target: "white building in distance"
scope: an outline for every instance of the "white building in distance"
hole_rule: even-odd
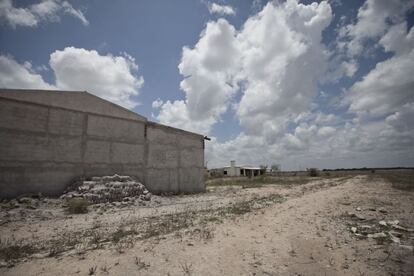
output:
[[[262,174],[262,170],[260,167],[246,166],[236,166],[236,162],[233,160],[231,161],[230,162],[230,166],[222,167],[224,168],[211,169],[210,172],[211,175],[222,176],[230,176],[232,177],[237,176],[241,176],[252,177],[259,176]]]

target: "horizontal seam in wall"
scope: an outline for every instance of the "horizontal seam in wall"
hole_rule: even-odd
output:
[[[51,105],[37,103],[22,101],[24,100],[13,99],[0,97],[0,100],[15,102],[21,103],[27,105],[37,106],[54,109],[68,111],[75,113],[85,114],[95,116],[115,119],[128,121],[138,123],[145,124],[148,122],[142,120],[119,117],[118,117],[96,113],[83,111],[75,110],[67,108],[53,106]]]
[[[44,132],[38,131],[24,130],[1,127],[0,128],[0,132],[4,132],[8,134],[15,134],[20,135],[35,136],[41,138],[45,138],[49,137],[56,138],[77,138],[81,139],[82,135],[57,134],[53,133],[49,133],[49,135],[45,130]],[[130,140],[126,140],[114,139],[104,137],[92,136],[89,135],[85,137],[89,141],[103,141],[117,143],[132,145],[144,145],[144,140],[143,140],[139,142]]]

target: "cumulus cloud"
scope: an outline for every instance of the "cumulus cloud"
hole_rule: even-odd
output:
[[[125,54],[121,56],[101,55],[94,50],[88,50],[71,47],[68,47],[63,50],[52,53],[50,57],[50,65],[56,77],[56,86],[61,89],[74,90],[87,90],[94,94],[110,101],[128,108],[133,108],[137,103],[131,97],[138,95],[139,91],[144,82],[143,77],[136,77],[135,72],[139,68],[131,56]]]
[[[156,108],[154,109],[161,107],[163,105],[163,101],[159,98],[158,99],[152,102],[152,108]]]
[[[33,70],[31,63],[27,62],[20,64],[15,61],[13,57],[1,55],[0,58],[0,87],[5,88],[24,88],[31,89],[29,88],[48,89],[52,89],[55,87],[45,82],[41,75],[40,75]]]
[[[236,73],[240,54],[235,36],[236,32],[235,28],[222,18],[217,21],[208,23],[205,29],[202,33],[198,42],[193,48],[184,47],[181,61],[178,67],[181,75],[185,77],[179,85],[186,95],[186,100],[177,100],[173,102],[167,101],[161,108],[158,118],[162,123],[170,123],[175,126],[202,133],[209,133],[213,125],[220,120],[220,115],[226,112],[231,98],[237,89],[237,85],[233,79],[234,71]]]
[[[330,60],[328,64],[329,69],[326,73],[320,80],[323,83],[335,83],[337,82],[344,77],[348,77],[349,78],[353,77],[358,70],[358,62],[354,59],[348,60],[344,60],[344,56],[336,56]]]
[[[184,47],[179,69],[184,78],[180,85],[186,96],[185,101],[176,101],[162,106],[158,118],[162,122],[172,122],[176,126],[186,125],[192,130],[208,133],[214,124],[220,121],[221,115],[227,111],[236,92],[240,89],[242,94],[240,102],[235,105],[236,114],[247,134],[264,135],[272,141],[276,133],[280,133],[281,127],[287,119],[295,116],[307,109],[316,90],[317,78],[324,72],[326,55],[324,53],[324,47],[321,43],[321,33],[330,24],[332,13],[329,5],[326,1],[319,4],[304,5],[292,0],[282,4],[268,3],[261,12],[246,21],[240,31],[236,31],[234,27],[224,19],[209,22],[194,48]],[[176,112],[170,112],[170,108],[177,110],[181,108],[181,113],[188,115],[171,118]],[[207,123],[200,129],[200,122]]]
[[[414,144],[414,132],[411,120],[413,113],[413,62],[413,30],[407,31],[407,26],[403,19],[404,13],[411,7],[405,1],[375,2],[368,0],[360,9],[356,22],[343,28],[340,35],[352,59],[346,59],[339,53],[327,52],[321,41],[321,33],[330,24],[332,13],[328,3],[305,5],[290,0],[282,4],[268,3],[258,14],[251,17],[233,35],[235,40],[228,38],[235,49],[237,63],[226,62],[219,57],[220,50],[214,50],[214,59],[204,54],[206,61],[217,61],[210,63],[192,63],[192,72],[210,72],[216,64],[225,77],[226,83],[238,90],[231,92],[224,102],[223,108],[231,104],[243,130],[236,138],[221,143],[215,139],[207,143],[206,156],[209,167],[222,166],[235,159],[242,164],[261,164],[282,163],[289,169],[302,169],[308,166],[338,167],[343,166],[407,165],[414,161],[407,153]],[[319,81],[336,81],[344,76],[353,77],[358,69],[357,55],[362,54],[358,49],[369,38],[394,56],[378,63],[374,69],[344,92],[344,102],[339,107],[348,109],[349,117],[315,111],[315,106],[312,102],[315,98]],[[190,127],[194,117],[187,111],[196,106],[185,100],[180,102],[181,110],[185,111],[177,121],[184,122]],[[216,124],[223,112],[217,112],[214,119],[206,124]],[[174,114],[161,119],[173,123]],[[208,31],[203,31],[202,40],[209,36]],[[233,96],[240,92],[240,101],[234,102],[238,97]],[[192,73],[188,73],[185,80],[192,78]],[[379,18],[373,18],[376,12],[380,13]],[[187,50],[194,54],[196,48]],[[213,117],[201,115],[204,119]],[[204,96],[196,93],[198,97]]]
[[[400,23],[404,21],[404,17],[407,12],[414,7],[414,1],[398,0],[367,0],[358,11],[356,22],[344,26],[340,29],[339,36],[342,41],[339,45],[351,56],[360,55],[364,48],[364,44],[371,39],[376,39],[382,36],[392,25]]]
[[[327,137],[331,136],[335,133],[336,129],[332,127],[326,126],[322,127],[318,130],[318,135],[320,135],[322,137]]]
[[[414,103],[412,102],[410,103],[404,104],[399,110],[390,115],[386,118],[386,123],[397,131],[400,132],[414,132]]]
[[[15,61],[12,57],[6,56],[0,56],[0,87],[5,88],[51,89],[87,91],[112,102],[128,108],[133,108],[138,104],[134,98],[139,94],[139,90],[142,86],[144,82],[143,77],[136,74],[138,67],[133,57],[123,53],[121,56],[101,55],[97,51],[78,48],[68,47],[54,52],[50,56],[50,66],[53,71],[56,80],[55,84],[50,84],[43,80],[42,76],[32,69],[31,64],[27,62],[22,64]]]
[[[242,67],[239,77],[245,81],[245,88],[236,112],[242,126],[244,126],[248,134],[262,135],[266,130],[275,129],[285,121],[294,117],[307,110],[312,99],[316,92],[317,79],[322,75],[326,67],[326,57],[324,53],[324,47],[321,43],[321,33],[329,25],[332,15],[328,2],[315,3],[308,5],[299,4],[295,1],[288,1],[284,4],[276,5],[271,3],[267,4],[259,14],[247,20],[238,38],[243,52]]]
[[[215,14],[224,15],[234,15],[236,14],[235,10],[232,6],[228,5],[222,5],[215,3],[209,3],[208,6],[209,12],[212,14],[217,13]]]
[[[167,125],[175,126],[175,127],[204,134],[208,133],[210,127],[216,122],[214,117],[209,117],[199,120],[192,120],[189,111],[185,102],[180,100],[177,100],[173,102],[168,101],[163,104],[161,111],[156,118],[163,123]]]
[[[414,130],[411,118],[412,118],[414,109],[412,105],[408,105],[385,120],[363,123],[351,121],[337,127],[327,126],[316,126],[313,121],[297,126],[292,133],[287,132],[274,143],[269,144],[264,137],[247,135],[242,133],[234,139],[221,143],[215,139],[206,143],[206,160],[210,168],[228,165],[229,160],[236,160],[240,164],[252,165],[265,164],[282,164],[282,169],[293,170],[303,169],[310,167],[329,168],[383,166],[411,166],[414,161]]]
[[[15,28],[19,26],[28,27],[35,27],[42,22],[59,22],[62,14],[68,14],[80,20],[83,25],[88,25],[89,23],[81,10],[74,8],[68,1],[54,0],[44,0],[39,3],[33,4],[26,7],[20,7],[18,8],[14,6],[12,0],[3,0],[0,4],[0,19],[8,24],[12,27]]]
[[[403,104],[414,102],[414,81],[412,77],[414,74],[414,43],[414,30],[413,28],[407,33],[397,26],[398,32],[394,28],[381,39],[380,43],[389,51],[395,51],[395,55],[391,58],[376,64],[375,68],[368,73],[362,80],[353,84],[348,93],[346,99],[350,105],[350,111],[356,112],[362,115],[377,117],[387,115],[392,112],[396,112]],[[390,36],[396,37],[396,35],[400,36],[400,40],[391,40]]]

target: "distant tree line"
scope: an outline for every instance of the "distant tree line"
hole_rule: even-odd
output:
[[[368,167],[364,167],[362,168],[346,168],[328,169],[324,169],[321,171],[362,171],[379,170],[397,170],[406,169],[413,170],[414,168],[414,167],[374,167],[370,168]]]

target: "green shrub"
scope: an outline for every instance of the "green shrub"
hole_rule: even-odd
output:
[[[309,168],[308,171],[309,176],[313,177],[317,177],[319,174],[317,169],[315,168]]]
[[[70,214],[78,214],[87,213],[88,211],[88,207],[90,204],[88,201],[82,198],[71,198],[73,199],[69,199],[67,203],[67,209]]]

